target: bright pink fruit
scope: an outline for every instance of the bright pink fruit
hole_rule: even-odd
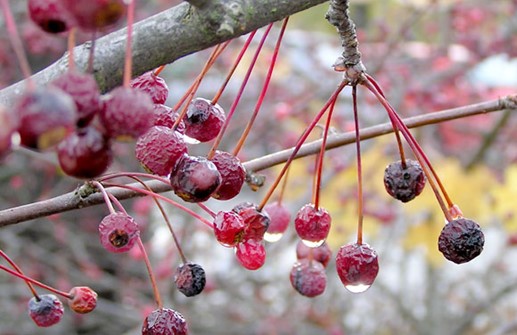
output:
[[[98,227],[101,244],[108,251],[116,253],[127,252],[134,246],[140,233],[139,226],[131,216],[121,212],[115,212],[104,217]]]
[[[263,241],[259,240],[251,239],[247,239],[249,240],[244,240],[236,245],[236,256],[240,264],[244,267],[249,270],[256,270],[263,266],[265,262],[266,253]]]
[[[354,293],[358,293],[363,292],[369,288],[373,283],[379,271],[378,257],[376,252],[368,244],[360,244],[353,243],[341,247],[336,257],[336,270],[345,288]]]
[[[169,89],[164,79],[154,74],[154,71],[149,71],[133,79],[130,84],[132,88],[138,89],[148,94],[151,98],[155,104],[164,104],[168,96]]]
[[[325,209],[321,208],[316,209],[314,204],[305,204],[298,212],[294,220],[296,232],[305,243],[309,243],[313,246],[318,246],[322,244],[327,237],[330,230],[331,222],[331,218],[329,214]]]
[[[243,238],[244,240],[248,240],[248,239],[260,241],[262,240],[270,224],[270,219],[267,213],[259,211],[257,206],[255,204],[248,202],[243,202],[234,207],[232,210],[242,217],[246,227]]]
[[[327,279],[324,266],[320,263],[306,259],[302,259],[294,264],[290,273],[290,280],[293,287],[302,295],[309,297],[314,297],[320,295],[325,291]]]
[[[270,218],[270,224],[267,230],[267,234],[283,234],[286,230],[289,224],[291,219],[291,215],[288,209],[281,202],[276,201],[267,204],[264,208],[264,212],[266,212]]]
[[[221,211],[217,213],[214,219],[214,233],[216,238],[218,242],[227,247],[233,247],[237,245],[237,243],[241,242],[243,237],[246,226],[241,216],[236,213],[232,211],[229,212]]]

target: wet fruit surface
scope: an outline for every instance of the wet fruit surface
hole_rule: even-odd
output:
[[[185,318],[181,314],[174,310],[167,308],[162,308],[152,311],[145,319],[142,328],[142,335],[188,335],[188,329],[187,324]]]
[[[183,155],[179,160],[175,168],[170,177],[171,185],[174,193],[187,202],[202,202],[208,200],[214,191],[217,189],[221,182],[221,177],[215,165],[210,161],[203,157],[199,157]]]
[[[186,130],[185,134],[190,137],[202,142],[206,142],[215,138],[220,131],[225,120],[225,115],[223,109],[218,105],[212,105],[209,100],[201,98],[195,98],[190,104],[186,115],[184,119]]]
[[[325,291],[327,279],[324,266],[320,263],[315,261],[311,261],[307,259],[303,259],[300,261],[295,263],[292,268],[290,274],[290,280],[293,287],[301,294],[308,297],[314,297],[320,295]]]
[[[330,214],[323,208],[316,209],[314,204],[305,204],[298,212],[294,220],[296,232],[303,241],[312,242],[316,244],[315,246],[321,245],[327,237],[330,230],[331,222]]]
[[[348,290],[354,293],[363,292],[371,286],[375,279],[379,270],[378,257],[376,251],[366,244],[355,244],[349,244],[341,247],[336,256],[336,269],[343,284]]]
[[[451,221],[445,225],[440,234],[438,241],[438,247],[446,259],[458,264],[468,262],[481,254],[484,246],[484,235],[479,225],[475,221],[461,217]]]

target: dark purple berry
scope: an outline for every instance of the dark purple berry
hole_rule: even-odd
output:
[[[174,279],[178,290],[188,297],[194,296],[200,294],[203,290],[205,286],[206,282],[205,272],[203,268],[198,264],[189,262],[179,266],[176,271],[176,274]]]
[[[127,252],[132,248],[139,237],[140,231],[138,225],[132,217],[122,212],[115,212],[104,217],[98,227],[101,244],[108,251],[116,253]]]
[[[458,264],[468,262],[478,256],[482,252],[484,244],[484,235],[479,225],[475,221],[461,217],[451,221],[444,226],[438,240],[438,247],[446,259]]]
[[[298,212],[294,220],[296,232],[302,240],[303,242],[312,247],[316,247],[322,244],[327,237],[330,230],[331,222],[331,218],[329,213],[325,209],[321,208],[316,209],[314,204],[305,204]]]
[[[168,96],[169,89],[164,79],[154,74],[154,71],[149,71],[133,79],[130,83],[131,87],[142,91],[148,94],[151,98],[155,104],[164,104]]]
[[[290,273],[290,280],[293,287],[302,295],[309,297],[314,297],[322,294],[326,287],[327,278],[324,266],[320,263],[306,259],[302,259],[294,264]]]
[[[386,167],[384,175],[384,183],[386,190],[392,197],[405,203],[413,199],[421,193],[424,188],[426,181],[425,175],[420,165],[417,161],[406,159],[405,161],[406,165],[404,169],[401,160],[390,164]]]
[[[336,256],[336,270],[342,282],[346,289],[353,293],[360,293],[366,291],[373,283],[379,271],[378,257],[376,251],[366,244],[355,244],[349,244],[341,247]]]
[[[59,299],[55,295],[51,294],[42,294],[38,298],[34,297],[31,298],[28,303],[28,309],[29,315],[33,320],[39,327],[48,327],[53,325],[59,322],[64,314],[64,310],[63,305]]]
[[[223,109],[217,104],[213,105],[209,100],[201,98],[196,98],[189,105],[188,110],[184,119],[186,128],[186,135],[201,142],[207,142],[217,137],[225,121],[225,115]]]
[[[142,335],[188,335],[188,329],[187,324],[185,318],[181,314],[174,310],[166,308],[162,308],[152,311],[145,319],[142,328]]]
[[[217,190],[211,196],[219,200],[228,200],[233,198],[239,194],[246,177],[246,173],[239,159],[230,153],[217,150],[211,160],[216,166],[221,176],[222,180],[220,185]]]
[[[188,202],[202,202],[208,200],[212,194],[220,184],[221,180],[221,177],[215,165],[210,161],[203,157],[196,157],[187,155],[183,155],[178,162],[170,177],[171,185],[173,190],[179,197]]]

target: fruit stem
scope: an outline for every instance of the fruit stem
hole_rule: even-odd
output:
[[[88,183],[90,183],[97,188],[102,194],[105,202],[107,206],[110,213],[110,214],[114,214],[116,212],[104,187],[100,182],[93,180]]]
[[[125,209],[118,199],[112,194],[111,193],[107,193],[111,201],[119,208],[120,212],[124,213],[124,214],[128,215],[127,211]]]
[[[126,3],[128,3],[127,16],[127,36],[126,43],[125,58],[123,80],[123,87],[128,88],[130,87],[130,83],[132,74],[132,44],[133,26],[134,20],[135,0],[126,0]]]
[[[88,59],[88,63],[86,71],[86,73],[93,74],[93,66],[94,58],[96,43],[96,31],[93,31],[92,34],[92,38],[90,50]]]
[[[29,90],[34,87],[31,77],[31,69],[19,35],[17,29],[15,22],[8,0],[1,0],[0,2],[6,23],[7,28],[10,41],[17,58],[24,77],[27,81]]]
[[[255,35],[257,31],[258,30],[253,30],[250,34],[245,42],[231,68],[224,82],[219,89],[212,100],[211,103],[213,105],[217,104],[218,101],[224,90],[229,82],[230,79],[234,73],[244,54],[248,48]]]
[[[238,92],[234,100],[233,101],[229,111],[223,124],[212,146],[207,155],[207,159],[212,159],[215,154],[215,152],[218,147],[234,113],[241,98],[245,88],[246,87],[254,67],[269,33],[272,29],[273,23],[270,23],[266,29],[258,45],[252,60],[245,75]]]
[[[164,70],[166,65],[162,65],[160,66],[154,70],[153,74],[156,76],[157,76]]]
[[[324,155],[332,116],[335,106],[337,99],[337,95],[333,101],[332,101],[327,117],[324,130],[323,135],[320,152],[317,156],[315,176],[313,201],[315,209],[318,210],[319,208],[319,204],[321,184],[321,179],[323,167]]]
[[[56,289],[52,287],[42,283],[25,275],[21,273],[8,268],[2,265],[0,265],[0,269],[14,276],[24,280],[44,289],[61,296],[67,299],[71,299],[73,298],[71,294]],[[36,297],[35,295],[36,299],[38,299],[37,295]]]
[[[148,178],[156,180],[168,185],[170,185],[170,181],[168,179],[155,175],[147,173],[135,172],[118,172],[120,173],[115,173],[104,175],[97,180],[101,182],[116,178],[123,177],[133,178],[134,177],[144,178]]]
[[[207,213],[213,218],[215,218],[216,214],[209,208],[203,203],[200,202],[196,204]]]
[[[146,267],[148,272],[152,287],[155,300],[159,309],[163,308],[161,297],[159,292],[154,274],[152,270],[150,261],[144,245],[139,235],[137,237],[137,243],[142,253]]]
[[[263,102],[271,80],[273,72],[278,56],[280,47],[285,31],[288,21],[289,17],[286,17],[283,22],[274,50],[274,52],[271,59],[266,77],[252,114],[252,115],[245,128],[233,151],[233,155],[236,157],[242,148],[247,137],[254,123]]]
[[[172,205],[185,212],[193,217],[197,219],[212,229],[213,229],[213,224],[206,219],[200,216],[200,215],[184,206],[166,197],[156,193],[136,187],[128,185],[107,182],[105,185],[111,187],[115,187],[127,189],[160,199]]]
[[[69,33],[67,41],[68,57],[68,63],[69,71],[74,71],[75,69],[75,61],[74,50],[76,42],[76,28],[72,27]]]
[[[0,256],[4,258],[17,272],[23,275],[23,273],[21,269],[19,267],[4,251],[0,249]],[[29,289],[38,302],[40,299],[40,298],[30,281],[26,281],[26,283]]]
[[[357,197],[358,215],[357,238],[357,244],[362,246],[363,240],[363,221],[364,215],[363,211],[364,207],[363,185],[362,168],[360,137],[359,119],[358,115],[357,100],[357,84],[352,87],[353,112],[354,118],[354,122],[356,139],[356,143],[357,177],[358,184],[357,185]]]
[[[279,195],[278,196],[278,204],[281,205],[282,203],[285,192],[287,185],[288,178],[290,170],[290,168],[289,166],[286,172],[282,183]]]
[[[291,154],[283,166],[279,174],[267,192],[262,201],[258,207],[258,210],[261,211],[266,204],[276,188],[285,174],[288,168],[296,156],[300,148],[323,115],[329,107],[332,102],[336,99],[339,94],[348,83],[348,82],[345,78],[338,86],[331,96],[324,105],[311,122],[302,134],[298,140]]]

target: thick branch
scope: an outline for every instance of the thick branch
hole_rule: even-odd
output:
[[[271,0],[215,0],[213,1],[194,1],[199,4],[203,4],[202,8],[195,8],[186,2],[148,18],[135,24],[134,29],[133,62],[133,76],[138,75],[164,64],[171,63],[180,58],[242,35],[288,16],[322,3],[327,0],[295,0],[291,1]],[[122,82],[126,34],[126,28],[97,39],[95,50],[94,73],[102,91],[108,91]],[[38,85],[43,85],[66,71],[68,62],[66,54],[52,65],[33,76],[34,82]],[[17,95],[24,91],[25,82],[21,81],[0,91],[0,104],[10,106]],[[86,43],[73,49],[78,68],[86,69],[91,43]]]
[[[0,227],[18,223],[54,214],[103,203],[103,197],[98,193],[80,196],[85,186],[75,191],[46,200],[0,211]],[[517,111],[517,94],[499,99],[423,115],[404,119],[407,126],[412,128],[490,112],[505,110]],[[251,172],[259,171],[285,162],[293,151],[293,148],[258,158],[244,163],[245,168]],[[326,148],[331,149],[355,142],[355,132],[348,132],[329,136]],[[360,130],[361,140],[369,139],[393,132],[391,124],[387,123]],[[302,157],[320,152],[321,140],[317,140],[303,145],[296,157]],[[121,200],[142,195],[136,192],[118,188],[110,188],[107,190]],[[157,193],[169,191],[169,186],[156,181],[151,181],[146,184]],[[130,184],[135,187],[142,188],[139,183]]]

